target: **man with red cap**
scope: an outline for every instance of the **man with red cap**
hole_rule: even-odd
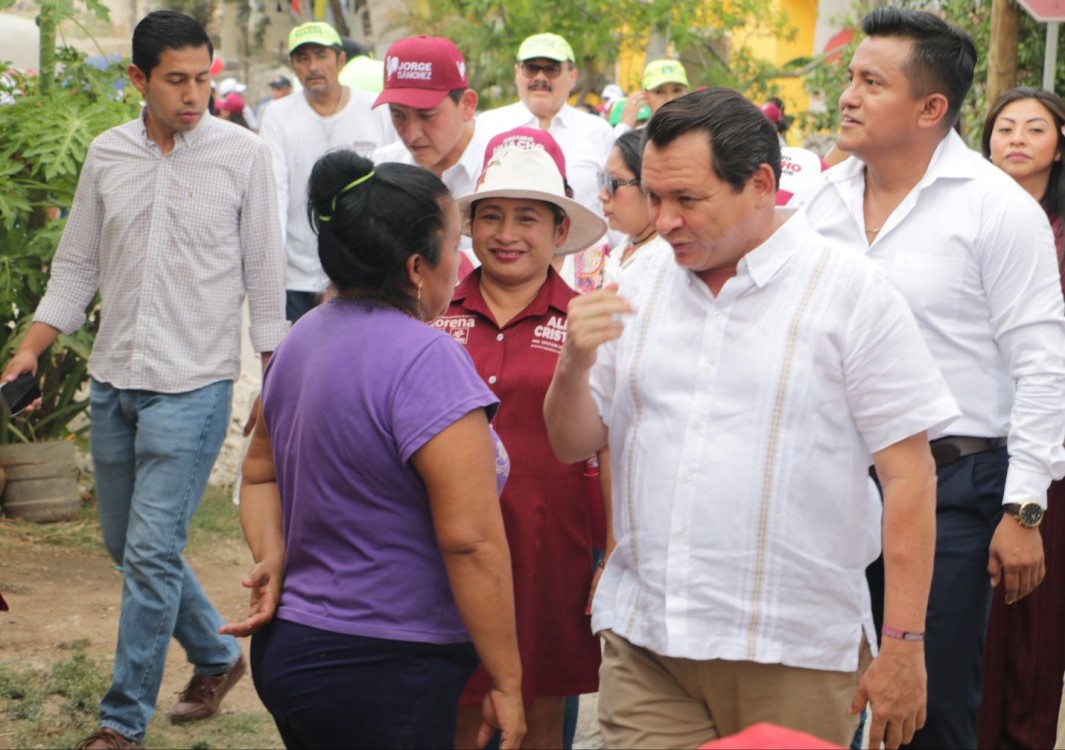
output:
[[[374,163],[393,162],[420,165],[442,179],[456,199],[473,193],[479,178],[487,140],[483,128],[478,128],[475,118],[478,96],[469,86],[466,62],[452,41],[440,37],[419,36],[400,39],[386,52],[384,89],[373,104],[374,108],[387,104],[392,124],[401,140],[375,150],[372,157]],[[464,238],[462,246],[464,253],[460,274],[461,279],[475,266],[468,238]]]

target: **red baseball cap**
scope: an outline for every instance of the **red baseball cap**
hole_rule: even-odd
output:
[[[384,67],[385,71],[384,88],[375,101],[373,108],[389,102],[418,109],[429,109],[435,106],[451,91],[469,87],[465,60],[454,44],[448,38],[423,36],[403,38],[392,44],[386,53]]]
[[[526,149],[542,148],[552,157],[564,181],[567,181],[565,158],[563,153],[554,138],[546,131],[537,128],[519,127],[497,135],[490,140],[486,147],[485,158],[483,168],[487,166],[497,148],[506,147],[514,147]]]

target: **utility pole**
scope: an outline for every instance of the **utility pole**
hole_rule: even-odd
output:
[[[1017,53],[1019,42],[1021,10],[1013,0],[992,0],[987,83],[987,103],[989,107],[1003,92],[1016,85],[1018,68]]]

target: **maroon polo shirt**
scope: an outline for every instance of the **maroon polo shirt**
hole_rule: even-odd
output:
[[[512,470],[501,497],[505,527],[512,558],[519,640],[524,671],[523,688],[525,696],[574,694],[596,690],[599,649],[584,611],[592,574],[591,500],[600,503],[597,476],[586,469],[586,462],[564,465],[552,453],[543,416],[543,402],[565,339],[568,303],[577,295],[552,268],[536,297],[524,310],[500,328],[480,291],[481,268],[476,269],[459,284],[447,312],[432,323],[435,327],[450,334],[467,348],[481,377],[501,402],[493,424],[510,457]],[[483,694],[487,684],[481,669],[471,681],[463,702],[472,702]]]

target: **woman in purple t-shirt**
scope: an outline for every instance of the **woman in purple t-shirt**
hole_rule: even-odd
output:
[[[222,630],[238,635],[253,634],[251,661],[255,686],[288,747],[445,747],[453,741],[458,698],[479,656],[493,680],[484,704],[485,736],[494,725],[503,729],[504,747],[519,744],[524,730],[509,554],[497,494],[510,464],[488,423],[498,404],[459,343],[424,323],[445,311],[457,280],[459,231],[458,210],[440,179],[420,168],[390,163],[377,166],[347,150],[325,155],[313,168],[309,186],[309,215],[319,237],[319,257],[338,294],[301,318],[271,358],[264,377],[262,409],[242,472],[241,521],[256,564],[243,584],[252,590],[249,617]]]

